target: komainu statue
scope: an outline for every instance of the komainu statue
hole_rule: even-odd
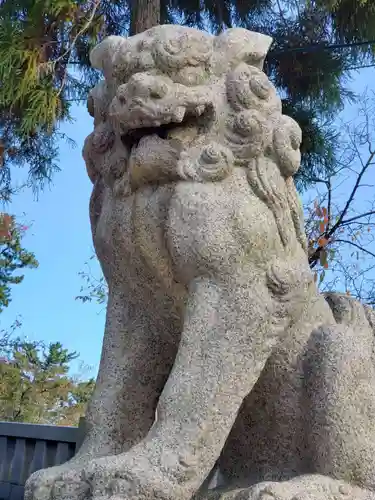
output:
[[[87,106],[94,120],[94,130],[85,141],[83,155],[93,187],[90,211],[93,240],[109,289],[106,325],[96,389],[87,412],[87,435],[77,455],[68,464],[34,473],[26,484],[26,500],[188,500],[192,498],[252,500],[304,500],[375,499],[375,431],[374,312],[345,296],[318,294],[308,263],[302,212],[292,177],[300,166],[301,131],[295,121],[282,114],[281,100],[261,68],[272,39],[243,29],[231,29],[216,37],[191,28],[162,25],[130,38],[108,37],[91,53],[91,62],[105,77],[91,92]],[[208,490],[205,480],[215,466],[220,472],[221,486]]]

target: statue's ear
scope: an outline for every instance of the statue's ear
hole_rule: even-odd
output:
[[[93,49],[90,54],[90,62],[92,67],[102,72],[105,78],[110,78],[113,67],[113,61],[116,53],[123,45],[127,44],[127,40],[123,37],[117,36],[109,36],[97,45]]]
[[[246,30],[242,28],[233,28],[227,30],[215,38],[214,42],[215,62],[215,72],[225,72],[228,68],[231,69],[235,67],[240,63],[243,62],[256,67],[261,70],[263,69],[264,60],[273,41],[271,37],[259,33]]]

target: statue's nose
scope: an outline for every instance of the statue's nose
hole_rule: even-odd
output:
[[[156,77],[152,75],[145,73],[137,73],[130,78],[126,86],[126,90],[129,97],[140,97],[147,98],[160,99],[164,97],[168,94],[168,87],[167,83]]]

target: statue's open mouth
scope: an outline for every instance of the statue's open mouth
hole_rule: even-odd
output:
[[[213,117],[213,108],[210,106],[206,106],[200,115],[198,110],[191,112],[187,111],[184,115],[182,121],[165,123],[157,126],[147,126],[133,129],[122,135],[122,142],[128,147],[130,151],[135,147],[137,147],[141,139],[147,136],[157,135],[160,139],[167,140],[176,135],[179,130],[185,130],[189,128],[195,128],[197,133],[204,133],[204,131],[208,126]]]
[[[115,127],[119,130],[125,144],[131,149],[138,144],[141,139],[150,135],[157,135],[162,139],[168,139],[172,131],[183,128],[194,127],[201,130],[206,129],[214,115],[213,97],[211,88],[203,86],[191,87],[175,83],[165,77],[160,77],[144,73],[134,75],[127,83],[120,86],[110,106],[109,115]]]

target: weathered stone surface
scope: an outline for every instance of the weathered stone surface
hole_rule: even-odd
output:
[[[348,485],[349,496],[362,499],[362,492],[373,487],[373,414],[372,315],[357,304],[335,295],[326,301],[317,291],[308,265],[302,215],[292,176],[299,169],[301,133],[297,123],[282,114],[280,100],[261,68],[271,41],[269,37],[235,28],[215,37],[193,29],[176,26],[159,26],[131,38],[109,37],[91,53],[91,62],[106,77],[90,94],[87,107],[94,118],[94,131],[86,140],[83,153],[89,175],[94,185],[89,207],[94,246],[110,289],[102,354],[95,392],[87,412],[88,433],[77,456],[65,466],[35,473],[27,483],[25,500],[109,499],[116,500],[189,500],[217,461],[229,492],[198,493],[212,499],[281,498],[334,498],[343,480],[364,487],[363,491]],[[262,482],[272,480],[271,493],[262,493]]]
[[[373,490],[375,473],[374,446],[375,418],[374,350],[374,311],[345,295],[330,293],[316,303],[318,308],[311,304],[308,326],[311,333],[305,335],[305,343],[286,342],[272,354],[254,389],[246,399],[222,453],[219,465],[228,487],[254,485],[263,481],[283,481],[283,498],[293,498],[293,487],[289,493],[287,480],[303,474],[319,473],[364,487],[361,495],[356,488],[350,498],[359,498],[370,493],[366,488]],[[297,496],[313,498],[314,480],[306,492],[300,491]],[[329,320],[329,313],[324,304],[329,305],[334,317],[334,323]],[[307,331],[297,323],[298,331],[302,333]],[[254,490],[245,488],[246,493]],[[306,485],[305,479],[299,484]],[[317,321],[311,322],[313,316]]]
[[[218,491],[209,493],[204,499],[207,500],[290,500],[294,499],[307,500],[371,500],[375,499],[375,493],[366,489],[351,485],[343,481],[338,480],[325,476],[316,474],[312,475],[301,475],[289,481],[275,482],[266,482],[260,483],[250,488],[243,488],[220,492]]]

